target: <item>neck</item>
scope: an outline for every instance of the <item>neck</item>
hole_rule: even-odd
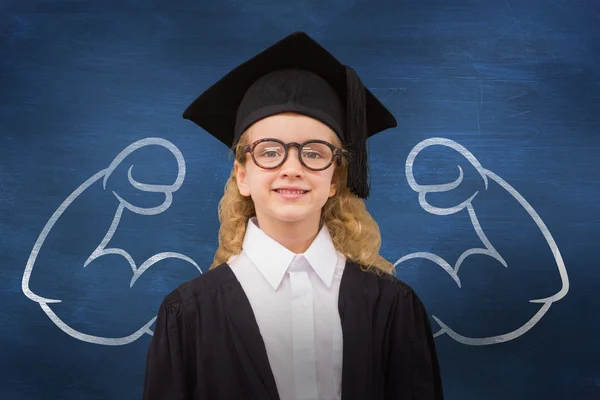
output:
[[[307,219],[302,221],[290,222],[274,220],[257,215],[258,225],[263,232],[289,250],[296,254],[304,253],[310,246],[319,232],[320,216],[317,218]]]

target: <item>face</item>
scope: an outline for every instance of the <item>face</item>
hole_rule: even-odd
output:
[[[335,163],[323,171],[313,171],[303,166],[298,157],[298,149],[290,146],[285,163],[278,168],[269,170],[256,166],[249,152],[245,156],[245,166],[236,161],[234,165],[239,190],[242,195],[251,197],[254,203],[257,217],[260,224],[274,225],[284,223],[318,224],[322,208],[329,197],[335,195],[336,189],[332,181]],[[284,113],[265,118],[255,123],[246,134],[248,144],[263,138],[276,138],[286,143],[293,142],[302,143],[308,140],[317,139],[324,140],[337,146],[339,145],[335,132],[319,121],[303,115]],[[291,193],[284,189],[298,189],[306,191],[302,194]]]

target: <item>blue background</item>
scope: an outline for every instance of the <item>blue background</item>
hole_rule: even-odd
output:
[[[185,178],[165,212],[150,216],[125,210],[109,246],[126,250],[138,266],[155,254],[166,251],[186,255],[206,271],[217,247],[217,205],[233,162],[225,147],[180,115],[193,99],[232,68],[294,30],[305,30],[345,63],[354,67],[367,85],[397,117],[399,126],[369,139],[373,192],[366,205],[379,223],[383,239],[381,254],[392,262],[414,252],[432,252],[453,265],[462,252],[481,245],[465,209],[450,215],[436,215],[423,210],[406,176],[405,163],[412,148],[428,138],[445,138],[464,146],[482,166],[510,184],[535,210],[556,242],[568,275],[568,290],[529,331],[503,343],[463,344],[444,333],[436,338],[447,399],[600,399],[600,304],[596,295],[600,282],[599,240],[600,226],[600,3],[591,0],[387,1],[162,1],[2,1],[0,5],[0,344],[0,399],[140,399],[149,334],[116,347],[81,340],[62,331],[23,290],[28,261],[36,255],[27,287],[37,295],[63,301],[49,306],[67,325],[81,333],[108,338],[129,336],[150,321],[166,292],[200,273],[188,260],[168,259],[157,262],[130,288],[132,269],[121,255],[102,256],[83,269],[84,262],[106,234],[119,203],[114,193],[141,208],[162,205],[165,195],[139,190],[128,182],[127,169],[138,183],[172,185],[179,169],[174,155],[164,147],[149,146],[136,150],[120,164],[105,184],[98,180],[73,201],[50,230],[39,252],[34,252],[35,243],[55,211],[86,180],[107,167],[128,145],[147,137],[165,138],[180,150],[185,161]],[[463,336],[486,339],[520,329],[542,306],[528,301],[552,296],[564,288],[557,263],[539,227],[509,191],[490,179],[487,188],[477,170],[459,152],[439,146],[425,148],[413,164],[415,181],[423,186],[453,182],[463,168],[464,180],[451,192],[426,195],[429,203],[442,208],[456,205],[478,192],[472,203],[483,230],[508,267],[485,255],[467,257],[460,269],[460,288],[439,265],[421,258],[399,263],[397,275],[413,286],[431,313]]]

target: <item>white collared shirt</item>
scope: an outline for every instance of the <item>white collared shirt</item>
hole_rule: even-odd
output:
[[[338,298],[341,279],[347,257],[335,249],[328,230],[324,226],[308,249],[302,254],[295,254],[264,233],[256,224],[256,219],[252,218],[248,223],[241,254],[229,258],[228,262],[249,300],[263,338],[270,364],[281,400],[341,400],[342,348],[342,333],[338,307]]]

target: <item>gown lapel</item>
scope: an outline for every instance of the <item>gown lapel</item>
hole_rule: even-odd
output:
[[[361,271],[359,265],[351,262],[347,262],[340,285],[338,304],[343,336],[342,393],[342,400],[363,400],[369,397],[367,391],[371,368],[369,363],[371,350],[370,345],[370,318],[368,304],[367,281],[369,275]]]
[[[218,268],[223,268],[227,276],[227,282],[224,288],[227,292],[226,297],[226,304],[228,320],[236,352],[258,399],[265,400],[280,400],[268,358],[265,345],[249,301],[229,265],[225,264]]]

